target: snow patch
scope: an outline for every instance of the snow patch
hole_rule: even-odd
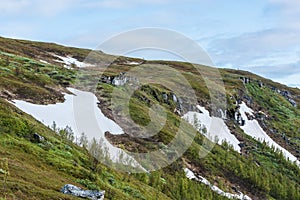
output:
[[[76,137],[80,137],[82,133],[85,133],[89,140],[96,139],[103,139],[103,144],[106,148],[107,146],[108,154],[113,162],[118,162],[121,154],[122,157],[122,163],[125,164],[131,163],[135,167],[141,167],[136,160],[121,149],[114,146],[109,143],[104,134],[107,130],[113,134],[122,134],[123,132],[122,128],[112,120],[104,116],[97,104],[98,101],[96,97],[93,93],[81,91],[73,88],[69,88],[67,89],[75,95],[65,94],[65,100],[63,103],[59,103],[46,105],[40,105],[34,104],[20,100],[13,100],[14,105],[23,111],[32,116],[47,126],[51,126],[55,120],[55,122],[58,128],[62,129],[69,125],[73,131]]]
[[[126,64],[133,65],[140,65],[142,63],[138,62],[130,62]]]
[[[50,64],[46,61],[44,60],[38,60],[41,62],[46,64]]]
[[[68,57],[60,56],[55,54],[51,54],[54,56],[62,60],[54,60],[54,61],[62,63],[64,63],[64,67],[68,69],[71,69],[72,65],[75,65],[80,68],[89,67],[93,66],[92,64],[78,61],[77,59],[70,57],[72,56],[66,56]]]
[[[243,194],[244,193],[239,192],[239,194],[234,194],[226,192],[225,192],[218,187],[214,185],[211,184],[208,180],[201,176],[197,175],[195,175],[193,171],[187,168],[184,168],[184,172],[185,172],[187,178],[191,180],[194,180],[201,183],[206,185],[210,187],[211,190],[222,196],[224,196],[230,199],[250,200],[252,199],[248,196]]]
[[[293,155],[288,151],[279,145],[271,138],[266,133],[255,119],[249,120],[246,114],[247,112],[250,116],[254,116],[254,111],[250,108],[247,106],[245,102],[242,102],[242,103],[238,105],[240,106],[239,111],[243,120],[245,120],[245,124],[242,126],[240,126],[244,131],[247,135],[249,135],[255,139],[262,142],[265,141],[270,147],[274,146],[274,147],[282,152],[286,159],[287,159],[293,162],[296,161],[297,166],[300,166],[300,163],[294,155]]]
[[[128,62],[128,61],[123,64],[130,65],[141,65],[143,62],[130,61]]]
[[[222,118],[215,117],[211,117],[208,110],[207,110],[203,107],[199,105],[197,105],[197,110],[198,108],[201,112],[202,113],[197,112],[193,112],[191,111],[185,114],[183,117],[185,119],[192,125],[193,125],[195,129],[199,131],[210,140],[214,142],[216,142],[221,145],[223,141],[225,141],[232,145],[234,149],[239,153],[241,149],[239,145],[240,143],[238,139],[232,134]]]

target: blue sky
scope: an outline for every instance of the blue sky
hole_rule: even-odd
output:
[[[194,40],[207,51],[217,66],[242,69],[254,72],[292,86],[300,86],[300,4],[299,0],[188,0],[184,1],[174,0],[54,0],[50,1],[42,0],[0,0],[0,36],[53,42],[73,46],[95,48],[98,44],[119,33],[137,28],[152,27],[164,28],[177,31]],[[161,59],[158,53],[156,59]]]

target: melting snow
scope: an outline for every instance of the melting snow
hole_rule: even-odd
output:
[[[41,62],[46,64],[50,64],[46,61],[44,60],[38,60]]]
[[[243,194],[244,193],[239,192],[239,194],[234,194],[225,192],[218,187],[214,185],[211,184],[208,180],[201,176],[196,176],[193,171],[187,168],[184,168],[185,173],[187,178],[191,180],[194,180],[198,182],[202,183],[210,187],[211,190],[222,196],[224,196],[230,199],[250,200],[252,199],[248,196]]]
[[[276,147],[274,148],[282,151],[284,156],[288,159],[293,162],[296,161],[297,165],[300,166],[300,163],[295,156],[279,145],[267,135],[267,133],[262,129],[257,120],[253,119],[254,120],[249,120],[246,114],[247,113],[252,116],[253,116],[254,111],[250,108],[243,102],[240,105],[239,111],[241,115],[242,119],[246,120],[245,121],[245,125],[244,126],[240,126],[244,131],[247,134],[251,136],[257,140],[261,141],[265,141],[271,148],[272,146]]]
[[[121,154],[123,157],[123,163],[127,164],[132,161],[132,165],[136,167],[140,166],[130,155],[126,154],[123,150],[112,145],[108,142],[104,135],[105,132],[108,131],[114,134],[122,134],[123,132],[120,126],[113,121],[106,117],[104,115],[98,107],[97,104],[98,100],[94,94],[70,88],[67,89],[75,95],[65,94],[65,100],[63,103],[59,103],[47,105],[38,105],[30,103],[20,100],[15,100],[13,101],[16,107],[31,115],[38,120],[42,122],[45,126],[51,126],[54,120],[58,128],[64,128],[67,126],[71,127],[74,132],[75,136],[80,137],[81,133],[85,133],[89,140],[93,138],[99,139],[102,138],[105,146],[108,148],[108,152],[112,161],[117,161]]]
[[[57,62],[63,63],[65,64],[64,67],[70,69],[72,64],[75,64],[77,67],[82,68],[92,66],[92,64],[81,62],[76,59],[69,56],[65,57],[54,54],[52,55],[59,58],[62,60],[54,60]]]
[[[120,64],[127,65],[140,65],[144,62],[143,61],[139,62],[135,61],[126,61]]]
[[[142,63],[140,62],[136,62],[132,61],[134,62],[128,62],[125,64],[132,65],[140,65]]]
[[[232,134],[231,133],[229,129],[223,120],[223,119],[215,117],[211,117],[209,114],[209,111],[205,109],[205,108],[198,105],[197,108],[203,113],[194,112],[190,112],[186,113],[183,117],[185,119],[198,130],[204,134],[207,138],[214,142],[218,141],[219,142],[217,143],[221,145],[224,140],[233,146],[234,150],[240,152],[239,140]],[[203,133],[203,131],[200,131],[205,127],[207,131],[207,133]]]

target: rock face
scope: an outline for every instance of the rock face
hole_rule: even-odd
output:
[[[292,94],[288,91],[282,91],[274,87],[270,88],[277,93],[281,95],[293,105],[291,106],[297,107],[297,103],[296,102],[293,98]]]
[[[246,84],[250,83],[250,78],[246,77],[240,77],[240,79],[244,82],[242,83]]]
[[[127,76],[125,72],[121,72],[118,76],[102,76],[100,80],[101,82],[109,84],[116,86],[124,86],[126,84],[137,84],[138,82],[137,78],[131,76]]]
[[[258,80],[258,85],[259,87],[263,87],[264,85],[264,83],[260,80]]]
[[[181,116],[186,112],[191,111],[195,111],[197,110],[195,104],[196,103],[191,103],[191,101],[187,98],[179,97],[175,94],[171,92],[160,92],[155,91],[151,92],[151,94],[157,101],[171,105],[171,104],[175,106],[174,113],[175,113],[180,116]],[[135,86],[139,85],[139,80],[135,77],[129,75],[125,72],[121,72],[119,75],[115,76],[105,76],[103,75],[100,80],[100,82],[108,84],[115,86],[123,86],[128,85]],[[144,98],[140,100],[147,102],[148,104],[150,101],[146,98],[140,97]]]
[[[37,133],[34,133],[33,136],[34,141],[38,143],[40,143],[45,141],[45,138]]]
[[[79,197],[86,198],[93,200],[102,200],[104,199],[105,191],[100,191],[84,190],[76,186],[70,184],[66,184],[61,190],[62,193],[67,194],[68,194]]]
[[[297,107],[297,103],[296,102],[293,98],[293,97],[289,91],[282,91],[273,86],[270,88],[277,93],[281,95],[293,105],[291,106]],[[240,78],[244,84],[249,84],[251,82],[250,78],[246,77],[240,77]],[[265,86],[265,85],[261,80],[257,80],[257,83],[260,88]],[[250,104],[249,102],[246,103]]]
[[[284,97],[295,107],[297,107],[297,103],[293,100],[291,93],[288,91],[280,91],[279,93]]]

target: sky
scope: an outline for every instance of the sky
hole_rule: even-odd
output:
[[[216,66],[220,67],[247,70],[293,87],[300,86],[300,1],[296,0],[187,0],[183,1],[175,0],[53,0],[49,1],[43,0],[0,0],[0,36],[49,42],[53,42],[70,46],[83,47],[93,49],[103,42],[117,34],[139,28],[152,27],[174,30],[197,42],[208,54],[212,59]],[[167,55],[156,53],[154,59],[168,59]]]

